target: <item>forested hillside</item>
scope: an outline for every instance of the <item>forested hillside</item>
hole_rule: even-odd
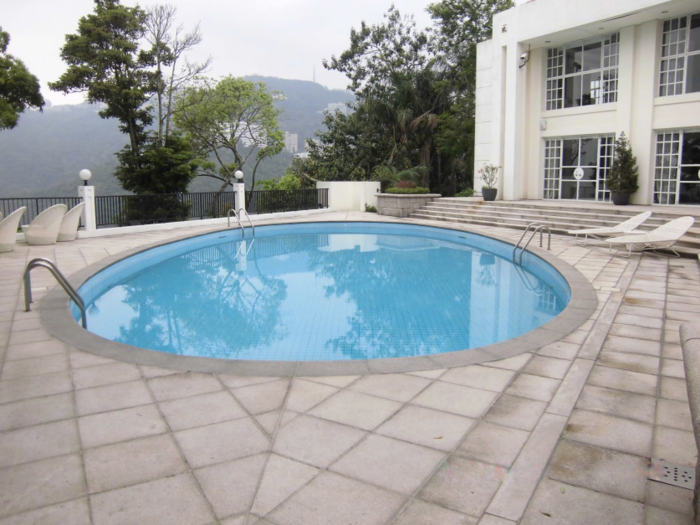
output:
[[[78,172],[84,168],[90,169],[94,175],[91,181],[99,195],[111,195],[125,193],[113,175],[117,161],[115,155],[127,142],[127,136],[119,132],[117,120],[100,119],[97,105],[82,104],[78,105],[47,107],[43,112],[27,111],[21,115],[18,126],[11,130],[0,131],[0,197],[31,196],[74,196],[79,183]],[[246,80],[266,83],[269,89],[283,93],[286,98],[275,103],[283,112],[280,118],[280,129],[299,134],[299,148],[303,151],[303,142],[322,127],[323,111],[330,102],[349,102],[354,97],[349,92],[329,89],[313,82],[254,76],[249,76]],[[278,155],[264,161],[258,169],[257,181],[282,176],[293,155],[283,151]],[[215,179],[199,177],[189,185],[189,192],[218,190],[221,183]]]

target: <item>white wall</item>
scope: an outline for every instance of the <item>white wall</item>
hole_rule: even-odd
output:
[[[317,189],[329,189],[329,209],[333,211],[365,211],[365,205],[377,206],[377,200],[376,196],[381,190],[381,183],[377,181],[355,182],[357,181],[337,181],[333,182],[317,182]]]

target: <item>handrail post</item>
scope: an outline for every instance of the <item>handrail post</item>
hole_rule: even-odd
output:
[[[255,229],[254,225],[250,216],[245,208],[240,208],[238,212],[239,217],[240,216],[244,213],[250,224],[252,229],[253,239],[255,236]]]
[[[83,328],[87,329],[87,321],[85,305],[82,299],[75,290],[68,282],[60,271],[51,260],[44,258],[35,258],[28,263],[24,274],[25,296],[25,311],[30,311],[30,304],[32,301],[31,284],[30,271],[36,267],[42,267],[48,270],[54,277],[64,290],[80,309],[81,313],[81,319]]]

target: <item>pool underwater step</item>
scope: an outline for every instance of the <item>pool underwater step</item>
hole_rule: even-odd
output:
[[[518,201],[489,203],[475,203],[456,198],[440,198],[429,203],[412,214],[411,218],[517,229],[525,229],[530,222],[549,226],[553,233],[566,234],[568,230],[612,226],[630,217],[640,213],[639,209],[619,209],[611,206],[601,205],[588,208],[584,206],[562,206]],[[649,231],[680,215],[695,215],[696,224],[700,224],[700,210],[684,208],[670,211],[665,207],[658,212],[652,208],[653,216],[641,226],[641,230]],[[700,227],[694,227],[676,245],[677,252],[686,257],[697,257],[700,253]]]

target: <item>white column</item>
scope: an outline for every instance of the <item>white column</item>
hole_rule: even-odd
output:
[[[236,198],[236,204],[239,211],[241,208],[246,209],[245,190],[245,184],[241,182],[242,183],[234,183],[234,190],[236,193],[235,200]]]
[[[82,199],[85,204],[82,214],[82,220],[84,227],[84,231],[92,231],[96,230],[96,215],[94,186],[79,186],[78,190],[78,194]]]

